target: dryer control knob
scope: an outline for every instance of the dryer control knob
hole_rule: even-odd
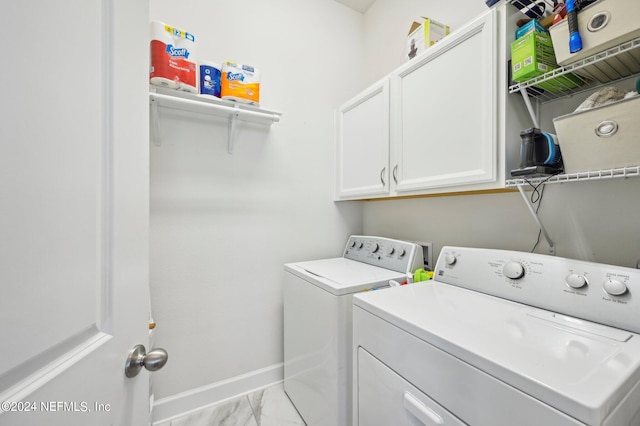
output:
[[[503,269],[503,274],[507,277],[514,280],[519,279],[524,276],[525,271],[523,265],[518,262],[514,261],[509,261],[511,262],[506,263]]]
[[[380,247],[378,243],[374,243],[372,248],[371,253],[375,253],[378,252]]]
[[[395,249],[394,247],[390,247],[387,251],[388,256],[389,255],[393,255],[395,253]]]
[[[568,275],[565,280],[568,285],[572,288],[577,289],[584,287],[587,283],[587,281],[585,277],[581,275],[573,273],[569,275]]]
[[[453,265],[457,262],[457,258],[452,254],[446,254],[444,259],[446,264],[449,265]]]
[[[406,249],[402,248],[401,248],[399,253],[399,257],[402,257],[406,255]]]
[[[611,295],[617,296],[622,295],[627,292],[627,286],[622,282],[618,280],[614,279],[608,279],[603,285],[605,292]]]

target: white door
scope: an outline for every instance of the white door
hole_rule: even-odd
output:
[[[337,199],[358,199],[389,194],[389,79],[385,78],[367,89],[340,107],[337,113],[336,173]]]
[[[0,381],[1,425],[141,425],[148,422],[149,399],[147,371],[131,379],[125,378],[124,367],[128,352],[135,344],[148,344],[148,106],[146,78],[148,55],[148,0],[35,0],[24,2],[4,2],[0,19],[3,34],[0,107]]]
[[[393,175],[396,192],[403,193],[434,188],[495,182],[497,178],[497,149],[498,145],[496,88],[498,43],[496,11],[492,9],[445,38],[395,72],[392,78],[392,143],[394,147]]]

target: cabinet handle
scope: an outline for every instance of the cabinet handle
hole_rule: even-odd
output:
[[[386,186],[386,183],[384,179],[384,175],[386,170],[386,165],[381,171],[380,175],[380,179],[382,183],[383,187]]]
[[[398,165],[396,164],[393,169],[392,175],[393,175],[394,182],[397,184],[398,183],[397,176],[397,171]]]
[[[405,391],[404,394],[404,408],[408,411],[426,426],[432,426],[443,425],[444,423],[441,417],[436,413],[411,394]]]

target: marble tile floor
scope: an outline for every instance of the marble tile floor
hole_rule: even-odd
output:
[[[173,419],[154,424],[154,426],[289,426],[306,425],[285,393],[282,383],[234,398]]]

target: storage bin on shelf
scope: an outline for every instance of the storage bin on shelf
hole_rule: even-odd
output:
[[[640,165],[640,123],[638,119],[640,115],[640,95],[631,98],[594,108],[558,117],[553,120],[563,158],[565,173],[573,173],[591,170],[605,170]]]
[[[578,14],[578,28],[582,41],[583,48],[579,52],[569,53],[569,32],[567,18],[549,28],[555,52],[557,63],[563,66],[571,64],[587,57],[640,37],[640,20],[635,12],[638,6],[637,0],[601,0],[580,10]],[[602,83],[632,75],[640,72],[640,49],[634,49],[610,59],[605,59],[597,65],[590,65],[574,72],[584,77],[597,80]]]

